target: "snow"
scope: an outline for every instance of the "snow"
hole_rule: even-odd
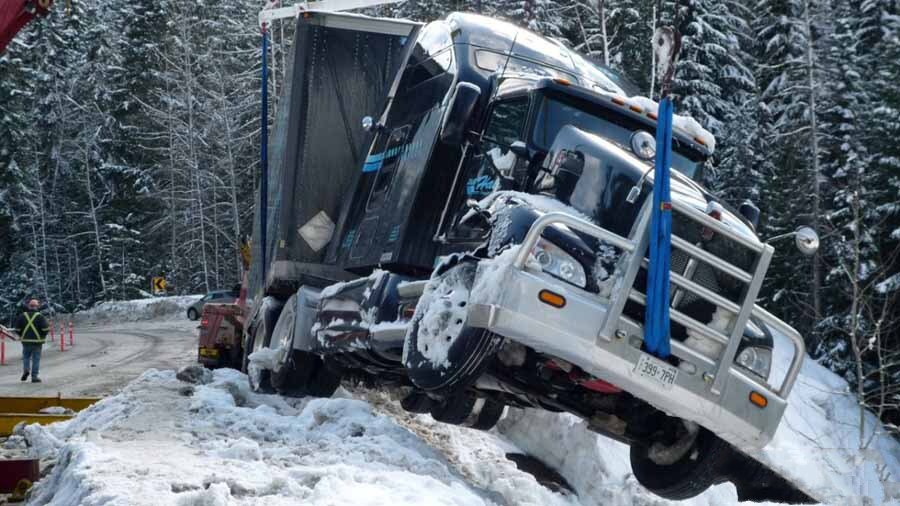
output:
[[[772,442],[753,456],[788,475],[802,479],[808,488],[832,504],[843,504],[850,497],[869,497],[877,504],[900,504],[900,443],[882,430],[880,424],[872,413],[865,412],[865,441],[872,440],[867,449],[860,450],[859,437],[859,407],[855,396],[845,381],[814,361],[807,359],[804,363],[800,376],[790,396],[788,408]],[[791,345],[785,336],[776,333],[772,378],[782,378],[789,364]],[[873,435],[872,431],[877,427],[879,431]],[[892,497],[885,495],[886,488]]]
[[[392,505],[579,504],[574,497],[549,492],[503,457],[513,447],[495,435],[440,425],[425,417],[407,417],[401,422],[377,412],[374,405],[341,392],[341,398],[304,400],[292,400],[250,392],[245,376],[230,369],[215,370],[212,383],[194,386],[178,381],[173,371],[149,370],[119,394],[103,400],[71,420],[47,426],[30,425],[21,430],[32,456],[43,458],[44,467],[52,463],[52,471],[36,484],[28,504],[199,505],[265,504]],[[434,447],[444,440],[444,452]],[[376,403],[392,403],[381,396]],[[396,412],[395,403],[385,407]]]
[[[858,443],[859,408],[845,381],[812,360],[806,360],[799,379],[789,399],[788,408],[772,442],[760,451],[750,452],[753,456],[791,479],[811,495],[832,505],[871,504],[900,505],[900,443],[884,432],[876,434],[868,448],[860,451]],[[630,474],[628,447],[615,441],[598,436],[589,430],[585,422],[571,415],[532,410],[511,410],[498,429],[521,449],[541,457],[546,463],[559,471],[575,488],[584,503],[611,505],[645,503],[669,505],[669,501],[646,501],[645,493]],[[697,497],[679,504],[698,506],[738,503],[734,486],[727,483],[714,487]],[[773,377],[782,378],[790,362],[790,344],[785,336],[776,334],[776,347],[773,359]],[[867,440],[872,434],[872,429],[879,426],[874,415],[866,412]]]
[[[129,321],[151,320],[163,318],[170,319],[180,319],[185,318],[187,308],[200,299],[202,295],[191,295],[188,296],[154,297],[125,301],[113,301],[103,302],[88,310],[76,313],[75,318],[76,322]]]
[[[705,146],[712,152],[715,152],[716,141],[715,136],[700,125],[692,116],[673,114],[673,128],[680,131],[692,139],[700,139]],[[649,98],[642,96],[633,96],[625,99],[628,105],[634,105],[639,107],[646,112],[651,112],[655,115],[658,114],[659,103]]]
[[[552,212],[560,212],[587,221],[593,221],[588,217],[576,209],[553,198],[542,195],[530,194],[521,192],[504,190],[491,193],[479,202],[479,207],[489,211],[492,215],[498,214],[509,207],[525,204],[536,210],[547,213]]]
[[[584,421],[570,415],[531,410],[510,410],[495,431],[483,432],[437,423],[428,416],[404,413],[387,392],[339,390],[335,398],[297,400],[250,392],[246,376],[232,369],[214,370],[210,383],[198,385],[177,381],[174,371],[149,370],[114,396],[106,398],[69,421],[43,426],[23,426],[1,451],[25,451],[53,468],[36,485],[28,504],[152,504],[156,505],[243,504],[411,504],[656,505],[677,504],[651,496],[630,474],[627,447],[590,431]],[[814,362],[807,362],[785,418],[772,444],[762,451],[763,457],[834,505],[860,504],[857,494],[871,498],[873,504],[900,504],[885,496],[900,472],[900,444],[886,436],[877,436],[869,452],[854,451],[856,406],[843,381]],[[506,457],[510,452],[536,455],[564,476],[578,494],[550,492]],[[723,484],[681,504],[692,506],[737,504],[734,486]],[[789,357],[776,353],[776,365],[783,368]]]

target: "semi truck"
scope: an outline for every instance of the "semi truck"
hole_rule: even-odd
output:
[[[292,51],[268,149],[270,191],[257,197],[257,217],[264,206],[267,219],[254,227],[255,254],[250,271],[243,363],[254,389],[294,396],[330,396],[345,378],[404,392],[402,408],[448,423],[489,430],[510,406],[571,413],[586,420],[593,431],[629,445],[633,474],[648,490],[670,499],[689,498],[722,481],[733,481],[741,499],[808,501],[808,497],[751,459],[742,450],[764,447],[777,430],[805,355],[803,339],[796,331],[755,303],[775,249],[757,236],[758,209],[748,204],[736,209],[704,189],[701,182],[716,140],[690,118],[675,117],[672,156],[671,356],[661,359],[645,350],[642,331],[648,268],[647,251],[654,176],[656,106],[621,75],[558,42],[513,25],[473,14],[457,13],[427,24],[341,13],[304,11],[298,15]],[[775,332],[793,358],[781,378],[770,378]],[[818,239],[807,231],[796,235],[798,245],[812,252]]]

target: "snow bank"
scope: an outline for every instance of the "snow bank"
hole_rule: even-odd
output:
[[[28,504],[229,505],[237,504],[420,505],[549,504],[577,504],[576,499],[549,492],[503,457],[509,447],[490,434],[479,434],[474,438],[452,432],[423,431],[442,441],[452,434],[457,462],[452,462],[430,441],[398,424],[393,418],[377,413],[370,403],[350,398],[295,400],[250,392],[246,376],[234,370],[216,370],[210,384],[194,385],[178,381],[173,371],[149,370],[120,393],[99,402],[70,421],[44,426],[32,425],[19,430],[29,444],[31,454],[43,459],[43,469],[54,463],[51,472],[36,484]]]
[[[755,457],[800,485],[807,492],[832,505],[900,505],[900,443],[882,431],[872,436],[872,429],[882,427],[871,413],[866,413],[866,440],[872,439],[867,449],[859,450],[859,415],[858,404],[845,381],[812,360],[807,360],[789,400],[788,408],[772,442],[760,451],[749,452]],[[589,430],[586,423],[574,416],[531,410],[512,410],[497,428],[518,446],[531,454],[540,455],[545,462],[559,471],[574,486],[583,502],[608,505],[645,504],[670,504],[646,494],[631,474],[627,446],[597,435]],[[697,506],[736,504],[737,496],[733,485],[726,483],[712,488],[702,495],[679,504]],[[776,350],[773,367],[773,378],[782,378],[789,364],[791,346],[786,337],[776,334]]]
[[[186,312],[187,308],[201,298],[201,295],[192,295],[190,296],[156,297],[125,301],[113,301],[103,302],[88,310],[76,313],[75,320],[80,323],[85,323],[109,321],[136,321],[160,319],[179,319],[186,318]]]

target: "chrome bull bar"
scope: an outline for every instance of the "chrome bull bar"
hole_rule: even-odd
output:
[[[712,394],[721,395],[728,379],[748,321],[751,316],[781,332],[792,342],[794,348],[791,363],[779,387],[775,388],[768,383],[759,385],[784,400],[789,396],[799,374],[805,354],[805,343],[797,331],[755,303],[774,250],[770,245],[753,240],[734,231],[719,221],[685,204],[674,202],[672,210],[748,249],[758,256],[753,272],[748,272],[677,236],[672,236],[672,245],[696,261],[703,262],[745,284],[740,304],[733,302],[677,273],[671,273],[671,280],[679,289],[693,294],[735,315],[730,332],[726,334],[670,307],[670,319],[725,347],[720,357],[710,357],[678,341],[670,342],[673,355],[696,365],[715,370],[709,389]],[[530,255],[545,229],[552,225],[563,225],[621,249],[624,253],[615,271],[614,289],[608,301],[596,294],[586,294],[600,299],[609,309],[605,314],[597,339],[609,342],[620,328],[620,319],[628,299],[645,306],[646,296],[633,288],[639,269],[648,265],[643,253],[647,250],[651,201],[646,201],[628,239],[589,222],[561,212],[546,213],[533,223],[514,259],[513,267],[524,271]]]

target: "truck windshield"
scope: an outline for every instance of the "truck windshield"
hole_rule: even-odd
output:
[[[553,98],[545,98],[539,108],[532,136],[533,141],[539,149],[548,151],[560,130],[567,125],[572,125],[582,130],[602,137],[618,145],[624,150],[633,154],[630,147],[631,136],[636,130],[645,129],[642,125],[612,111],[607,111],[599,107],[590,112]],[[673,147],[672,160],[672,168],[693,179],[701,178],[702,160],[697,154],[690,158],[684,153],[678,151],[677,141]],[[650,130],[651,135],[656,133]]]

